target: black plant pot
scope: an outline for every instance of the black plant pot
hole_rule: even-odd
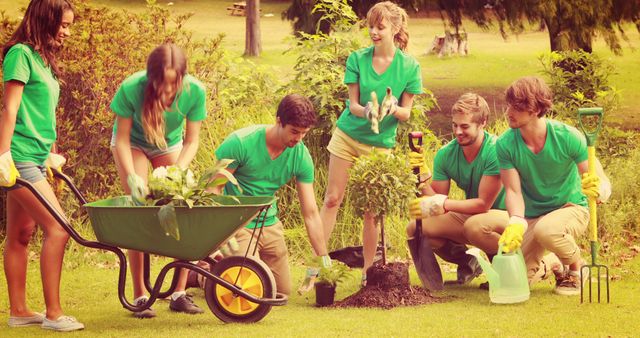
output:
[[[315,283],[316,306],[321,307],[332,305],[334,302],[335,292],[336,286],[325,283]]]

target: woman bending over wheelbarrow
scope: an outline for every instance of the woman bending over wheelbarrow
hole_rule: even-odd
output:
[[[29,181],[62,213],[62,209],[52,188],[46,180],[46,166],[60,167],[64,162],[64,157],[49,153],[56,139],[55,113],[60,91],[59,82],[60,72],[55,55],[70,34],[70,25],[75,21],[72,5],[67,0],[32,0],[29,5],[21,23],[3,49],[3,79],[4,83],[3,110],[0,116],[0,186],[7,189],[7,230],[4,254],[4,269],[7,281],[10,307],[9,327],[39,325],[46,330],[69,331],[83,329],[84,325],[72,317],[64,315],[60,304],[59,289],[64,252],[69,235],[29,190],[15,184],[17,176]],[[46,314],[31,311],[26,303],[26,276],[28,257],[28,245],[37,224],[41,226],[44,236],[40,258],[40,263]],[[50,160],[57,162],[54,166]]]
[[[135,204],[142,205],[148,192],[147,184],[148,164],[154,167],[176,165],[182,168],[187,168],[193,159],[198,149],[200,127],[207,114],[205,89],[202,83],[187,73],[187,61],[184,52],[178,47],[172,44],[163,44],[153,50],[148,58],[147,69],[133,74],[123,81],[114,97],[110,107],[116,115],[111,142],[112,151],[122,186],[125,192],[131,195]],[[142,305],[147,301],[143,277],[143,253],[129,249],[128,254],[131,264],[135,304]],[[174,311],[195,314],[204,312],[185,293],[187,270],[182,270],[176,290],[171,296],[170,309]],[[134,314],[135,318],[155,318],[155,312],[151,308]],[[183,140],[183,125],[186,117],[186,129]]]
[[[353,52],[347,59],[344,82],[348,85],[349,97],[345,109],[340,116],[328,147],[330,157],[327,189],[320,214],[324,227],[324,232],[327,243],[335,225],[337,213],[343,199],[346,185],[348,181],[348,169],[353,165],[354,157],[369,154],[372,150],[387,151],[394,147],[398,121],[408,121],[415,94],[422,94],[422,86],[420,65],[414,58],[406,53],[408,42],[407,22],[408,16],[403,9],[388,0],[374,5],[367,14],[367,23],[371,40],[373,45]],[[363,276],[363,284],[366,284],[366,269],[372,265],[377,245],[378,231],[373,216],[366,214],[364,218],[363,237],[363,253],[364,259]],[[377,98],[385,98],[379,106]],[[395,96],[400,98],[399,103]]]

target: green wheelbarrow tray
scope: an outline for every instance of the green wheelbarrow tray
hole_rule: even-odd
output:
[[[208,256],[222,245],[240,229],[246,225],[264,209],[275,201],[275,197],[235,196],[216,196],[215,201],[221,205],[211,206],[175,207],[176,216],[178,223],[180,235],[180,241],[167,235],[161,227],[158,217],[159,206],[133,206],[128,195],[88,203],[84,205],[87,211],[97,239],[101,243],[128,249],[190,261],[201,260]]]

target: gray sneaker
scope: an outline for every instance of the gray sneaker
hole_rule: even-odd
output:
[[[148,318],[152,318],[156,317],[156,315],[155,311],[151,308],[147,308],[147,309],[137,312],[133,312],[133,317],[143,319]],[[146,298],[142,298],[137,301],[136,300],[135,306],[140,306],[145,305],[148,299]]]
[[[80,330],[84,329],[84,325],[78,321],[74,317],[64,315],[55,320],[50,320],[45,317],[43,320],[41,327],[45,329],[64,332],[71,331]]]
[[[41,313],[35,313],[34,315],[26,317],[20,317],[10,316],[8,322],[8,327],[23,327],[37,325],[41,325],[45,317],[45,315]]]
[[[193,302],[191,295],[185,295],[187,294],[181,296],[177,299],[175,301],[172,299],[169,306],[172,311],[181,312],[189,314],[199,314],[205,312]]]

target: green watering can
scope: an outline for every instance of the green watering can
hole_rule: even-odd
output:
[[[502,253],[502,245],[500,245],[497,253],[493,258],[492,264],[484,258],[480,253],[480,249],[476,248],[472,248],[466,251],[466,253],[476,257],[487,277],[489,282],[489,295],[491,303],[504,304],[520,303],[529,300],[530,294],[526,268],[522,252],[520,248],[511,253]]]

